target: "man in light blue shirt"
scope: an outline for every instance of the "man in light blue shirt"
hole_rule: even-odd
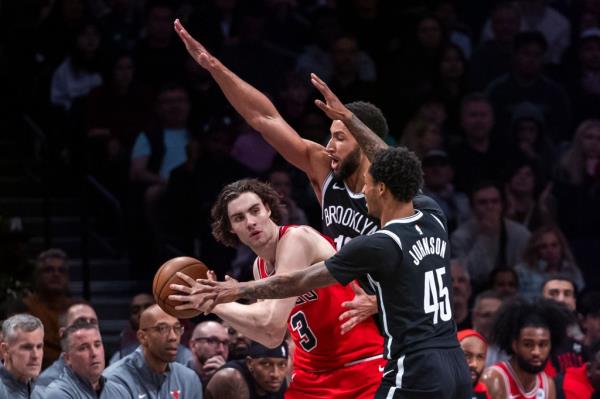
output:
[[[176,318],[167,314],[157,305],[152,305],[141,314],[138,336],[141,345],[138,349],[105,370],[104,374],[109,381],[117,383],[126,389],[130,398],[141,399],[175,398],[180,399],[202,399],[203,395],[202,385],[195,372],[180,364],[174,362],[177,354],[177,350],[183,331],[183,327]]]

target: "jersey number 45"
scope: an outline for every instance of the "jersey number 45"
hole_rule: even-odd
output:
[[[433,323],[434,325],[438,323],[438,318],[444,321],[449,321],[452,317],[452,312],[450,304],[449,293],[448,287],[444,286],[443,278],[441,277],[446,273],[445,268],[437,268],[437,269],[425,272],[424,297],[424,311],[426,314],[433,313]]]

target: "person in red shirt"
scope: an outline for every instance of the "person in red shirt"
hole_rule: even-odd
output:
[[[568,368],[565,373],[562,385],[565,399],[596,399],[600,398],[600,342],[596,342],[591,348],[589,352],[589,362],[579,367]]]
[[[488,342],[480,333],[472,329],[465,329],[457,332],[457,337],[460,343],[461,348],[465,354],[465,355],[471,374],[473,386],[473,399],[490,399],[487,387],[479,380],[484,369],[486,362]]]

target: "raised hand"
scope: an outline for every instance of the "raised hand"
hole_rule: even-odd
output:
[[[344,105],[334,93],[329,88],[326,83],[319,78],[315,73],[311,73],[311,82],[316,89],[323,95],[325,102],[318,99],[315,101],[315,105],[319,108],[332,120],[340,120],[345,121],[352,117],[352,112],[347,108]]]
[[[339,321],[346,320],[341,327],[341,333],[344,334],[348,332],[358,324],[374,314],[378,312],[376,296],[370,296],[360,287],[356,281],[351,284],[355,294],[354,300],[342,303],[342,307],[350,309],[339,315]]]
[[[203,45],[193,38],[182,25],[179,19],[176,19],[174,23],[174,28],[176,32],[179,36],[185,45],[187,50],[192,57],[196,60],[196,62],[206,69],[210,68],[215,64],[216,60],[206,49]]]

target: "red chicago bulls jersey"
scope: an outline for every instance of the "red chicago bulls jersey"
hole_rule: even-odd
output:
[[[346,366],[362,360],[382,355],[383,347],[383,340],[373,319],[369,318],[361,323],[345,334],[341,335],[341,326],[343,322],[339,320],[339,316],[345,311],[341,304],[354,298],[355,294],[350,285],[344,286],[337,283],[330,286],[310,291],[298,297],[295,305],[290,314],[288,322],[288,329],[294,341],[296,348],[294,355],[294,368],[309,371],[325,371]],[[259,275],[261,279],[269,276],[264,259],[258,257],[256,263]],[[279,238],[283,236],[288,229],[295,226],[281,226],[279,230]],[[335,248],[333,241],[324,235],[323,237]]]
[[[535,386],[528,392],[524,392],[524,388],[520,382],[516,377],[516,375],[509,362],[502,361],[491,367],[500,373],[503,379],[509,399],[548,399],[548,377],[544,371],[537,374]]]

